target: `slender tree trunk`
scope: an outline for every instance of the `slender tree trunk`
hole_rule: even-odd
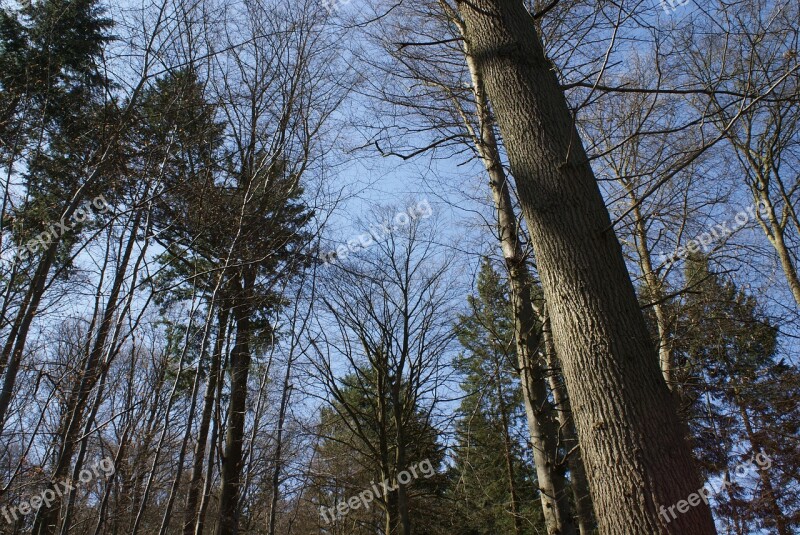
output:
[[[210,424],[213,411],[222,354],[227,333],[227,327],[229,311],[224,305],[218,312],[218,333],[213,350],[203,402],[203,406],[194,453],[191,477],[189,483],[186,502],[183,535],[193,535],[199,507],[200,495],[203,489],[203,468]]]
[[[216,451],[222,449],[222,445],[220,439],[220,431],[222,418],[221,413],[221,403],[224,381],[222,376],[223,372],[228,366],[227,347],[222,356],[221,364],[218,377],[216,381],[217,385],[217,389],[214,404],[214,409],[208,455],[203,493],[198,509],[197,520],[194,535],[204,535],[205,531],[205,518],[212,495],[213,478],[215,466]]]
[[[509,480],[510,506],[514,522],[514,531],[515,535],[522,535],[523,531],[522,519],[519,513],[518,498],[517,488],[512,446],[512,438],[510,434],[510,425],[508,413],[504,398],[505,394],[503,389],[500,366],[496,364],[495,371],[495,378],[497,386],[498,405],[500,412],[503,437],[504,451],[504,458],[506,466],[506,472]]]
[[[762,494],[765,498],[766,506],[771,515],[778,535],[792,535],[790,529],[790,522],[782,512],[778,502],[776,493],[768,474],[767,470],[760,470],[758,471],[762,489]],[[745,406],[737,400],[736,404],[741,416],[748,439],[754,451],[764,454],[764,449],[759,439],[753,429],[749,415]]]
[[[648,243],[646,223],[639,205],[639,200],[634,194],[631,188],[627,189],[633,205],[634,227],[634,236],[640,267],[643,273],[648,295],[656,320],[656,326],[658,333],[658,346],[659,362],[662,375],[667,385],[673,392],[677,392],[677,386],[673,366],[671,333],[669,317],[666,310],[664,301],[665,297],[664,287],[653,266],[651,253]]]
[[[768,181],[760,177],[760,187],[754,196],[754,200],[765,207],[766,215],[758,219],[759,223],[763,230],[768,240],[777,253],[780,264],[786,278],[788,286],[797,305],[800,309],[800,280],[794,260],[785,239],[785,225],[776,212],[776,209],[769,195]]]
[[[283,441],[283,435],[287,409],[292,390],[291,379],[292,359],[290,358],[287,364],[279,413],[277,434],[276,438],[275,465],[272,476],[272,494],[270,505],[268,524],[268,535],[275,535],[277,515],[277,507],[279,498],[280,484],[280,478],[282,467]]]
[[[55,261],[58,248],[61,242],[61,236],[57,235],[49,244],[38,265],[30,284],[17,313],[15,320],[0,354],[0,361],[5,367],[5,374],[3,384],[0,390],[0,434],[4,427],[8,409],[19,370],[31,325],[36,315],[47,285],[46,284],[49,273]],[[69,219],[76,211],[82,199],[82,190],[79,190],[72,198],[62,217],[62,221]]]
[[[224,454],[222,461],[219,519],[216,535],[236,535],[238,531],[239,499],[241,494],[242,455],[244,436],[247,390],[250,362],[250,332],[251,326],[249,293],[252,286],[251,281],[245,281],[242,302],[233,307],[233,312],[236,323],[236,341],[231,356],[231,383],[227,430]]]
[[[103,355],[107,352],[110,356],[116,350],[107,342],[111,333],[118,334],[114,327],[120,323],[118,304],[133,252],[143,212],[139,209],[133,218],[132,229],[116,272],[102,318],[77,389],[73,391],[68,406],[66,425],[60,438],[61,447],[49,488],[55,492],[56,487],[69,473],[75,448],[83,422],[84,412],[90,396],[104,370]],[[56,493],[56,498],[51,508],[40,508],[35,518],[32,533],[39,535],[54,533],[57,527],[61,501],[60,493]],[[112,336],[112,342],[116,342],[116,336]],[[77,464],[78,472],[81,464],[80,460]]]
[[[520,0],[460,0],[457,5],[466,24],[468,45],[481,73],[501,130],[531,235],[546,301],[550,309],[554,338],[571,402],[601,532],[608,535],[668,533],[686,535],[704,535],[716,533],[709,507],[702,503],[669,522],[658,511],[692,495],[701,485],[668,389],[663,381],[652,344],[606,208],[555,73],[546,57],[532,18]]]
[[[0,360],[5,366],[5,373],[0,396],[0,433],[2,433],[19,371],[29,331],[44,293],[47,277],[54,261],[58,243],[52,243],[38,266],[27,292],[20,306],[15,320],[0,356]]]
[[[198,362],[198,366],[195,374],[195,378],[190,398],[191,399],[187,414],[186,428],[179,452],[176,467],[176,471],[162,519],[162,523],[159,531],[159,535],[166,535],[171,521],[172,511],[177,494],[183,470],[187,446],[191,437],[191,434],[202,376],[200,362]],[[205,354],[208,342],[210,330],[213,320],[213,314],[214,302],[213,294],[209,304],[209,309],[206,319],[203,339],[201,343],[200,355]],[[187,516],[191,516],[187,510]],[[212,356],[213,361],[216,356]],[[202,466],[202,460],[200,464]]]
[[[144,489],[139,506],[137,514],[132,527],[130,530],[131,535],[136,535],[142,523],[157,472],[158,464],[164,447],[164,443],[170,426],[172,408],[177,397],[178,388],[184,369],[188,348],[191,325],[191,321],[186,333],[186,339],[184,347],[180,357],[177,373],[173,382],[167,404],[164,413],[164,420],[162,429],[155,449]],[[144,451],[149,454],[149,447]]]
[[[578,526],[581,535],[588,535],[595,532],[596,526],[594,511],[586,471],[581,452],[568,395],[564,384],[561,378],[561,371],[552,337],[550,322],[545,307],[539,315],[542,325],[543,351],[548,372],[548,379],[559,423],[560,437],[560,442],[567,453],[566,462],[570,472],[570,479]]]

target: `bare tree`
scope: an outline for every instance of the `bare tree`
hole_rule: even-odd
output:
[[[458,7],[467,27],[467,41],[485,82],[505,143],[536,255],[537,265],[550,312],[555,346],[562,363],[602,533],[633,531],[660,533],[715,533],[709,507],[701,505],[669,523],[657,512],[663,504],[672,504],[695,492],[699,482],[672,400],[657,366],[657,360],[611,222],[557,78],[545,56],[531,16],[520,3],[511,1],[460,3]]]

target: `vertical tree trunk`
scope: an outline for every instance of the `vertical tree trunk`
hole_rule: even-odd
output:
[[[577,434],[568,396],[561,377],[560,367],[552,337],[550,322],[545,306],[539,315],[542,326],[543,352],[548,373],[548,378],[559,423],[560,437],[560,442],[567,453],[566,461],[570,472],[570,479],[580,535],[590,535],[596,528],[595,516],[585,467],[581,453]]]
[[[390,389],[392,398],[392,406],[395,429],[395,468],[396,475],[407,469],[407,445],[406,440],[404,410],[406,406],[405,401],[401,395],[402,374],[397,374],[391,381]],[[396,496],[398,526],[391,532],[401,535],[411,535],[411,521],[408,504],[408,495],[406,486],[400,483],[398,478]],[[408,354],[404,347],[403,355]]]
[[[623,183],[633,206],[634,229],[633,234],[636,249],[639,259],[639,265],[642,272],[647,290],[647,299],[651,302],[656,321],[656,326],[658,333],[658,354],[661,371],[668,388],[676,393],[677,389],[672,353],[672,343],[669,317],[664,303],[665,297],[664,287],[654,268],[647,233],[647,223],[640,207],[640,200],[629,183]]]
[[[607,211],[560,85],[546,57],[532,18],[520,0],[460,0],[457,5],[466,24],[468,45],[484,81],[502,132],[536,254],[537,266],[550,312],[556,350],[560,358],[583,453],[601,532],[608,535],[669,533],[685,535],[703,535],[716,533],[709,508],[702,502],[669,522],[658,512],[662,506],[670,506],[694,493],[701,485],[671,399],[660,372],[655,353]]]
[[[239,297],[242,301],[234,306],[232,311],[236,322],[236,342],[231,353],[231,384],[225,447],[222,461],[219,518],[216,535],[236,535],[238,531],[239,501],[241,490],[242,456],[244,437],[247,391],[250,361],[250,333],[251,327],[250,308],[252,304],[249,299],[252,282],[248,279],[244,283],[244,290]]]
[[[268,523],[268,535],[275,535],[277,516],[277,507],[279,499],[280,487],[280,477],[282,468],[283,446],[283,435],[286,418],[287,408],[291,396],[292,388],[291,381],[292,359],[290,357],[287,363],[279,412],[275,457],[274,462],[275,464],[272,476],[272,494],[270,504]]]
[[[777,535],[791,535],[790,528],[790,522],[781,510],[774,487],[767,471],[762,469],[758,471],[762,489],[762,494],[765,498],[766,506],[772,516]],[[753,450],[760,453],[765,453],[761,441],[755,433],[746,407],[737,398],[736,402],[747,436]]]
[[[206,447],[216,392],[222,354],[227,333],[227,327],[229,311],[223,305],[218,312],[218,332],[212,354],[203,402],[203,406],[194,453],[191,475],[187,495],[183,531],[183,535],[193,535],[195,524],[198,515],[199,499],[203,486],[203,469]]]
[[[510,423],[506,405],[504,401],[505,397],[502,383],[500,366],[496,364],[495,371],[495,377],[497,386],[498,406],[500,412],[504,447],[504,458],[506,466],[506,471],[509,481],[510,505],[511,513],[513,517],[515,535],[522,535],[523,531],[522,518],[519,512],[519,506],[512,445],[512,438],[510,434]]]

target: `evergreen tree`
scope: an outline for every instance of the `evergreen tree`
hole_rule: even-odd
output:
[[[37,313],[53,266],[69,267],[73,248],[84,230],[107,211],[104,196],[114,189],[118,177],[126,176],[124,151],[112,131],[118,132],[119,118],[111,102],[105,98],[111,86],[100,67],[103,48],[108,41],[111,24],[96,0],[43,0],[24,4],[16,12],[4,7],[0,19],[0,67],[8,68],[0,77],[0,133],[5,166],[13,177],[17,158],[24,155],[21,194],[16,206],[8,201],[9,191],[4,192],[0,217],[0,231],[11,236],[16,248],[14,267],[5,283],[22,294],[0,356],[0,365],[5,371],[0,399],[0,425],[2,429],[33,320]],[[97,210],[80,207],[92,199]],[[69,269],[59,269],[56,273],[66,275]]]
[[[478,279],[477,294],[468,297],[471,314],[460,316],[457,327],[459,341],[465,350],[457,360],[456,368],[463,376],[461,387],[465,394],[458,411],[457,438],[451,493],[457,504],[453,532],[465,535],[499,533],[539,533],[545,528],[536,496],[535,472],[518,438],[518,432],[526,427],[521,391],[515,366],[516,362],[511,304],[505,288],[498,274],[488,260],[483,263]]]
[[[238,522],[244,431],[249,372],[253,356],[263,353],[275,343],[274,315],[286,302],[282,295],[285,287],[310,261],[303,251],[310,237],[305,228],[313,214],[304,204],[300,176],[288,170],[288,163],[278,154],[266,154],[255,147],[229,146],[223,142],[227,124],[216,119],[216,107],[207,100],[202,82],[194,71],[187,69],[161,79],[144,98],[141,113],[147,125],[143,132],[143,142],[155,148],[155,156],[147,153],[148,160],[159,162],[163,178],[163,191],[158,197],[155,218],[159,241],[167,251],[159,257],[166,268],[157,281],[163,300],[179,300],[198,288],[215,301],[211,304],[231,313],[235,329],[235,340],[230,356],[230,393],[225,451],[222,462],[219,533],[235,533]]]
[[[404,407],[404,411],[413,412],[406,422],[406,466],[400,466],[395,463],[397,444],[387,444],[391,467],[387,489],[383,489],[384,474],[374,452],[379,449],[382,438],[397,436],[393,421],[381,421],[374,388],[369,388],[352,375],[344,378],[341,393],[346,402],[335,401],[330,408],[323,408],[318,430],[323,440],[317,450],[318,460],[315,465],[315,478],[311,499],[321,506],[321,525],[325,533],[370,534],[384,531],[387,508],[397,507],[397,502],[392,497],[398,474],[428,461],[437,474],[429,477],[418,469],[418,476],[406,485],[410,511],[415,533],[422,535],[444,535],[448,532],[443,524],[447,510],[444,493],[447,481],[437,470],[444,460],[444,450],[438,442],[439,431],[431,426],[423,409],[416,407]],[[380,491],[367,510],[359,506],[336,518],[336,505],[375,487]],[[388,412],[392,410],[391,398],[386,398]]]
[[[797,422],[800,415],[800,378],[796,369],[777,358],[778,330],[760,310],[757,300],[740,289],[728,278],[711,270],[707,257],[697,256],[687,261],[686,284],[691,291],[680,310],[678,329],[681,334],[676,343],[683,398],[688,405],[689,423],[696,446],[696,455],[708,476],[726,476],[734,483],[717,497],[716,515],[735,525],[747,524],[772,530],[780,535],[786,535],[799,525],[797,495],[783,490],[797,488],[800,478],[793,466],[797,466],[798,453],[784,437],[797,435]],[[756,454],[770,458],[769,468],[759,470],[748,479],[736,478],[735,468],[751,460]]]

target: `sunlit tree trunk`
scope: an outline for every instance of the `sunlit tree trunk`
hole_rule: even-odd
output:
[[[657,358],[604,203],[556,75],[545,55],[532,18],[519,0],[480,0],[457,3],[467,29],[466,40],[484,81],[503,136],[531,236],[544,293],[550,312],[556,350],[561,360],[601,532],[605,534],[634,533],[667,533],[701,535],[716,533],[709,508],[702,503],[669,522],[658,512],[661,505],[673,505],[698,490],[700,483],[669,392],[660,373]]]

